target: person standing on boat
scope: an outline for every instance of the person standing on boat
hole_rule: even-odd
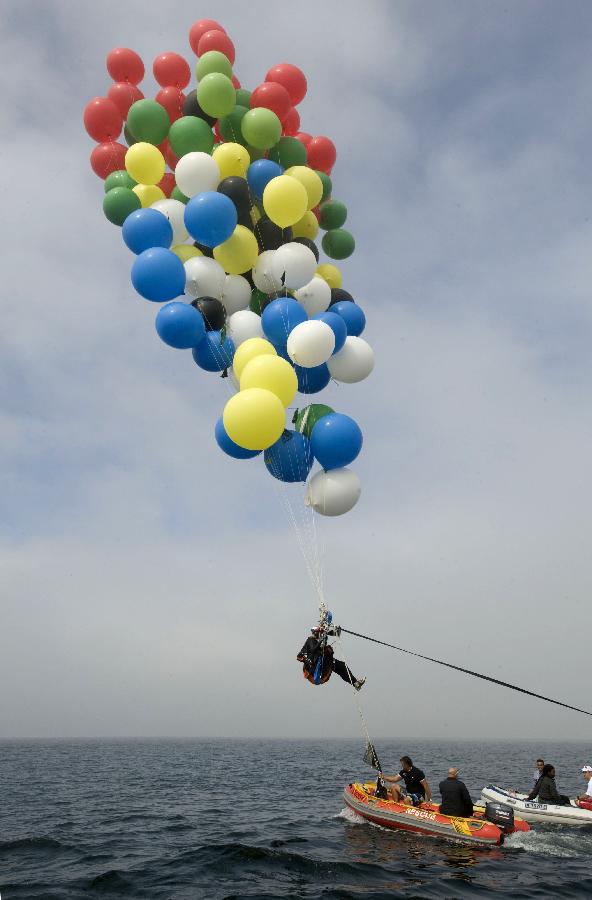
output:
[[[537,798],[539,803],[545,803],[557,805],[571,805],[569,797],[559,794],[555,781],[555,769],[553,765],[549,764],[545,764],[542,771],[542,775],[535,786],[526,799],[531,801]]]
[[[397,776],[383,776],[383,780],[391,784],[389,791],[392,799],[396,802],[404,802],[410,805],[418,805],[423,802],[432,800],[432,794],[424,772],[413,764],[410,756],[403,756],[400,760],[402,768]],[[407,798],[402,797],[402,791],[398,784],[401,780],[404,781],[407,792]]]
[[[584,778],[587,782],[587,789],[585,793],[577,797],[577,805],[581,808],[592,810],[592,766],[586,765],[581,770]]]
[[[448,777],[439,783],[439,789],[442,799],[439,812],[444,815],[457,817],[470,818],[474,812],[472,799],[464,782],[458,779],[458,769],[452,766],[448,771]]]

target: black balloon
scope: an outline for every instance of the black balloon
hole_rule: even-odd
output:
[[[229,176],[221,181],[218,186],[217,191],[225,195],[231,199],[235,206],[239,217],[244,219],[248,218],[250,223],[248,227],[252,227],[252,223],[250,217],[250,211],[253,203],[253,199],[246,179],[238,176]],[[245,224],[244,221],[239,224]]]
[[[331,288],[331,297],[330,306],[341,301],[346,301],[355,302],[353,296],[347,291],[341,288]]]
[[[187,94],[183,104],[183,116],[195,116],[200,118],[207,122],[211,126],[217,121],[216,118],[211,117],[202,110],[197,100],[196,93],[196,88]]]
[[[208,247],[194,240],[194,246],[200,250],[205,257],[213,258],[213,248]]]
[[[215,298],[205,296],[192,301],[191,305],[200,311],[204,319],[207,331],[218,331],[222,329],[226,322],[226,311],[221,301]]]
[[[292,239],[294,241],[302,244],[307,247],[312,251],[315,257],[318,264],[320,258],[319,251],[315,243],[311,239],[304,237],[297,237]]]
[[[262,216],[256,223],[254,227],[254,232],[258,242],[261,251],[272,250],[278,249],[282,244],[292,241],[292,230],[290,227],[282,229],[266,216]]]

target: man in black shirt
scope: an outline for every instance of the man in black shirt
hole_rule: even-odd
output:
[[[448,777],[439,784],[439,788],[442,799],[440,807],[440,813],[447,816],[464,817],[471,817],[473,814],[473,803],[466,786],[462,781],[458,780],[458,769],[451,767],[448,771]]]
[[[422,802],[426,801],[431,801],[432,797],[431,790],[422,770],[414,766],[409,756],[403,756],[400,760],[402,768],[397,776],[383,776],[383,780],[391,784],[389,791],[392,799],[396,802],[403,802],[409,805],[417,805]],[[407,797],[402,797],[402,792],[397,783],[403,779],[407,790]]]

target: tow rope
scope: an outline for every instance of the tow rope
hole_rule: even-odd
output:
[[[472,676],[491,683],[496,684],[521,693],[583,714],[588,716],[592,716],[591,712],[582,709],[571,705],[548,697],[490,676],[486,675],[455,665],[397,646],[375,638],[341,627],[342,632],[364,639],[437,664]]]

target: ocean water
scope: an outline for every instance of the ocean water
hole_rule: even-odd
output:
[[[570,830],[549,826],[509,837],[502,848],[477,848],[380,829],[345,811],[341,793],[346,782],[369,777],[359,741],[82,740],[78,741],[5,741],[0,743],[0,892],[2,900],[79,900],[121,898],[192,900],[240,900],[244,898],[304,898],[380,900],[384,898],[456,898],[471,897],[554,898],[592,897],[592,828]],[[528,787],[536,755],[556,764],[558,789],[571,795],[583,791],[580,766],[589,759],[588,747],[574,744],[407,742],[376,741],[384,767],[394,772],[401,753],[411,754],[435,789],[450,764],[457,764],[474,800],[488,781],[516,787]]]

